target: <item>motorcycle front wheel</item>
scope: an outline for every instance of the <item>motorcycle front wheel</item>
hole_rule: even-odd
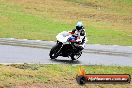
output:
[[[57,44],[50,50],[50,54],[49,55],[51,59],[54,59],[58,57],[59,53],[58,51],[60,50],[59,44]]]

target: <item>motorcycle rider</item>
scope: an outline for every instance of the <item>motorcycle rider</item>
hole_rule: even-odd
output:
[[[76,46],[77,48],[77,53],[78,53],[83,50],[87,40],[86,35],[85,29],[82,22],[78,21],[80,22],[77,22],[75,30],[74,28],[71,32],[68,32],[73,35],[73,36],[77,38],[76,42],[80,43]]]

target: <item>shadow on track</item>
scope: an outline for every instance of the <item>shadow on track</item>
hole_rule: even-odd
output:
[[[63,64],[80,64],[80,61],[79,60],[72,61],[72,60],[62,60],[62,59],[54,59],[54,60],[52,60],[53,62],[57,62],[57,63],[63,63]],[[51,60],[51,59],[50,59]]]

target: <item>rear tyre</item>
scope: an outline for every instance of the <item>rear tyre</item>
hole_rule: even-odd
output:
[[[73,61],[76,60],[81,56],[82,52],[78,53],[80,54],[75,54],[71,55],[71,58]]]
[[[71,57],[72,61],[75,61],[76,59],[73,54]]]

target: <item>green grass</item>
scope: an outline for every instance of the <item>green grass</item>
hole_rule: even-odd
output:
[[[5,37],[7,38],[14,37],[12,38],[29,39],[52,40],[56,40],[55,36],[60,32],[63,31],[67,30],[71,30],[74,28],[75,24],[79,19],[83,21],[86,27],[87,36],[89,41],[87,42],[94,44],[98,43],[103,44],[107,44],[128,45],[132,45],[132,33],[130,21],[132,12],[131,14],[131,6],[132,2],[129,0],[118,0],[114,1],[114,0],[106,4],[102,4],[108,2],[108,0],[99,1],[93,0],[95,1],[85,0],[66,0],[58,2],[59,1],[50,1],[52,0],[47,1],[47,6],[37,1],[26,2],[23,4],[19,1],[17,2],[13,0],[11,1],[6,0],[4,1],[0,1],[0,37],[4,38]],[[88,8],[86,7],[80,7],[75,3],[80,3],[93,6]],[[99,21],[98,17],[103,17],[104,14],[108,14],[108,18],[110,21],[106,21],[107,17],[107,15],[106,16],[103,20]],[[89,16],[89,14],[94,14],[98,16],[93,19],[87,19],[87,16]],[[100,6],[104,8],[106,8],[99,11],[95,9],[94,5]],[[115,19],[113,15],[115,15],[116,13],[116,18],[118,20],[113,20]],[[116,5],[117,7],[109,5],[106,5],[109,4]],[[54,2],[56,2],[61,5],[54,4]],[[66,5],[64,9],[62,4]],[[109,19],[112,15],[113,19]],[[45,9],[49,10],[46,13]],[[75,19],[70,17],[75,16]],[[127,19],[129,20],[123,20],[123,18]],[[124,8],[123,10],[121,6],[125,7]],[[81,11],[79,14],[79,10]],[[54,5],[52,5],[53,2]]]
[[[1,17],[4,20],[0,20],[0,35],[1,37],[5,37],[9,38],[7,37],[21,38],[34,39],[51,40],[56,39],[53,37],[55,37],[57,33],[69,28],[69,25],[68,25],[61,23],[55,22],[51,20],[45,19],[47,18],[42,18],[35,16],[31,14],[27,14],[21,11],[19,11],[21,8],[14,5],[11,5],[11,6],[7,4],[3,3],[2,2],[0,10],[1,9],[2,10]],[[16,8],[15,10],[13,9]]]
[[[97,29],[93,26],[89,26],[89,30],[87,31],[88,33],[88,39],[89,41],[88,42],[95,44],[97,43],[102,44],[109,44],[107,45],[111,44],[124,45],[132,45],[131,38],[132,38],[131,33],[129,33],[124,31],[116,30],[106,29],[108,30],[104,29]]]
[[[21,84],[44,83],[52,82],[59,83],[63,82],[74,81],[77,74],[78,74],[79,66],[65,65],[67,64],[63,65],[45,65],[27,64],[23,64],[19,65],[17,64],[14,64],[10,65],[0,65],[0,86],[9,86],[9,87]],[[123,66],[82,66],[86,71],[87,74],[130,74],[132,77],[132,67],[125,66],[121,67]]]

